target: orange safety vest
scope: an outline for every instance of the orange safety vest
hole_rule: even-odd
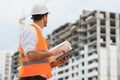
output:
[[[42,75],[46,75],[46,78],[50,78],[52,76],[51,71],[51,67],[49,62],[49,58],[45,60],[40,60],[28,61],[28,59],[25,55],[24,57],[24,50],[20,44],[20,51],[22,63],[22,67],[19,72],[19,77],[26,77],[31,76]],[[30,26],[35,28],[35,29],[37,33],[38,41],[36,45],[36,50],[48,50],[48,44],[46,40],[42,35],[40,31],[37,27],[38,26],[36,26],[33,24],[30,25]],[[21,37],[22,39],[22,36]]]

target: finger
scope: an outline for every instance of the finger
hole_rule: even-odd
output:
[[[64,63],[68,60],[67,59],[65,56],[61,61]]]
[[[65,53],[64,49],[62,52],[63,53]]]
[[[65,61],[64,57],[63,59],[60,60],[63,64]]]

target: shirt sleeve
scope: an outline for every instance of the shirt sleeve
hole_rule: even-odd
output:
[[[25,27],[25,28],[22,33],[22,45],[25,53],[24,54],[26,57],[26,54],[30,51],[34,50],[36,46],[37,40],[37,35],[36,30],[32,27]]]

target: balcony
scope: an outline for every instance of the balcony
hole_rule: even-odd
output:
[[[88,26],[87,30],[89,31],[92,30],[96,30],[96,24],[92,25],[94,26]]]
[[[86,32],[88,30],[84,28],[83,29],[81,28],[82,29],[77,29],[77,32]]]
[[[97,40],[93,41],[89,43],[88,42],[88,46],[93,46],[97,44]],[[93,48],[91,49],[89,49],[89,51],[95,49]]]
[[[98,71],[94,70],[88,74],[87,77],[92,77],[98,75]]]
[[[94,59],[98,59],[98,55],[94,53],[94,54],[88,57],[87,61],[90,61]],[[92,65],[94,62],[93,60],[93,62]],[[90,65],[91,65],[91,64],[90,63]]]
[[[93,33],[88,34],[88,40],[90,38],[97,37],[97,32],[93,32]]]
[[[86,68],[90,69],[96,67],[98,67],[98,63],[95,63],[95,62],[91,64]]]

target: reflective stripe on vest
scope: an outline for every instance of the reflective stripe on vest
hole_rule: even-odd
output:
[[[46,60],[41,60],[33,61],[35,60],[27,62],[23,62],[23,66],[25,66],[33,64],[45,63],[49,63],[48,62],[47,58]]]
[[[22,61],[23,66],[25,66],[33,64],[46,63],[50,62],[46,59],[42,60],[39,60],[35,61],[37,60],[28,61],[25,56],[23,52],[21,56],[23,58],[21,59],[26,59],[26,60],[22,60],[23,62]]]

